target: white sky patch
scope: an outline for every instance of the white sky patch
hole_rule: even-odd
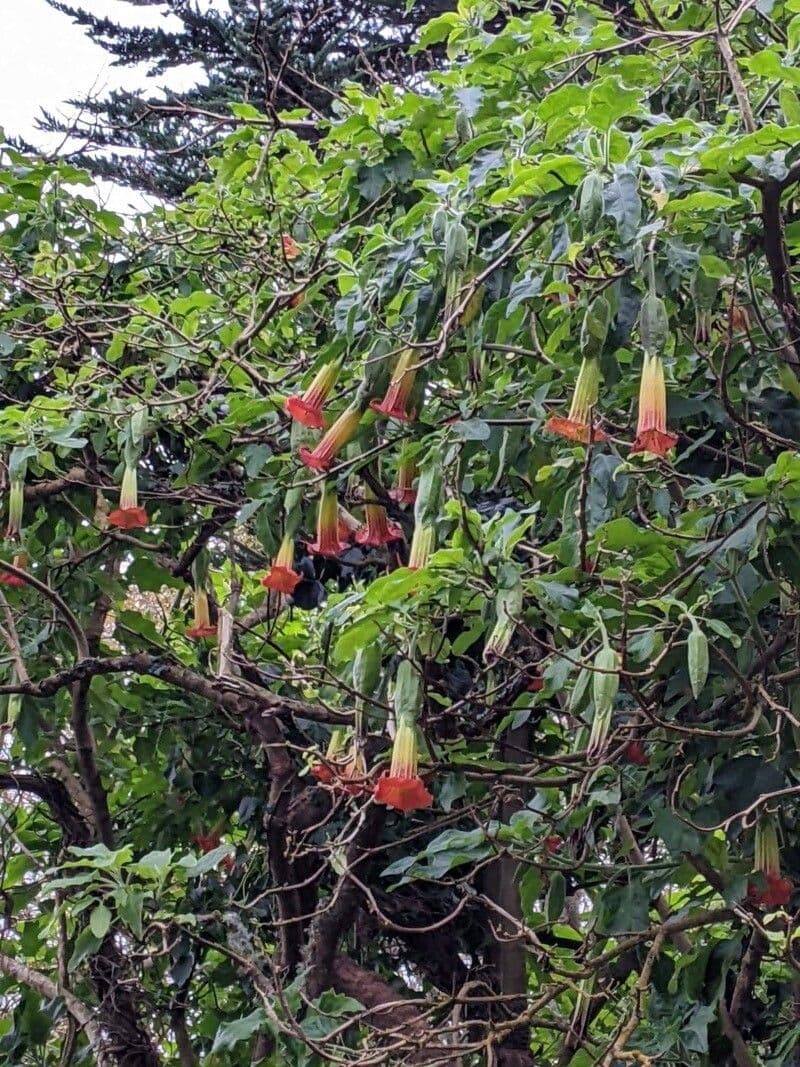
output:
[[[65,104],[68,99],[82,99],[89,95],[101,97],[114,88],[143,89],[152,94],[165,86],[178,91],[197,83],[199,67],[188,66],[174,71],[167,78],[149,79],[145,63],[133,68],[113,67],[113,57],[86,35],[83,28],[41,0],[0,0],[0,23],[2,30],[0,49],[0,128],[9,136],[21,136],[44,151],[54,151],[63,140],[57,135],[43,133],[36,128],[36,119],[42,108],[66,120],[74,118],[76,112]],[[108,16],[121,24],[180,29],[180,21],[166,13],[166,8],[142,7],[120,0],[72,0],[75,7],[83,7],[100,17]],[[97,183],[99,196],[115,210],[126,210],[131,205],[142,205],[140,194],[114,188],[108,183]],[[226,0],[203,0],[201,7],[227,7]]]

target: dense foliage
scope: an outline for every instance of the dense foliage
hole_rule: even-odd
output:
[[[432,17],[455,8],[455,0],[418,0],[410,10],[399,0],[228,0],[224,3],[188,3],[184,0],[127,0],[131,5],[166,9],[173,18],[168,25],[149,28],[98,15],[93,7],[48,0],[49,5],[69,16],[107,50],[115,65],[131,68],[145,64],[147,72],[159,78],[188,64],[200,65],[200,81],[187,90],[119,90],[70,101],[75,120],[48,111],[42,118],[42,129],[76,137],[76,161],[95,175],[116,180],[160,196],[175,197],[200,178],[208,178],[206,158],[213,143],[229,127],[230,103],[247,101],[274,117],[285,110],[308,109],[313,116],[329,114],[344,81],[354,79],[378,85],[381,77],[402,81],[429,67],[428,57],[410,57],[407,50],[420,26]],[[305,125],[306,136],[314,136],[315,123]]]
[[[2,178],[0,376],[6,539],[0,561],[0,689],[4,702],[1,988],[9,1010],[0,1027],[0,1059],[7,1064],[236,1065],[250,1064],[785,1065],[799,1062],[800,1000],[796,928],[799,873],[800,424],[797,182],[800,177],[800,0],[718,3],[639,2],[624,29],[592,3],[529,11],[492,34],[490,0],[466,0],[422,31],[422,46],[443,43],[453,63],[419,90],[343,88],[340,112],[313,143],[242,103],[208,181],[174,207],[126,224],[81,194],[81,171],[5,151]]]

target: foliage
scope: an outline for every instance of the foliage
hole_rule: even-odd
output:
[[[793,1064],[800,1036],[794,925],[800,869],[797,748],[800,476],[800,317],[796,298],[800,3],[686,4],[649,0],[621,23],[595,4],[529,10],[490,34],[494,3],[466,0],[422,30],[422,46],[443,42],[453,63],[419,90],[344,88],[342,110],[313,144],[240,103],[212,176],[175,206],[127,224],[86,197],[79,169],[5,151],[0,210],[2,440],[12,532],[1,558],[0,631],[5,712],[2,990],[12,1008],[2,1023],[0,1056],[13,1065],[69,1063],[164,1064],[488,1063],[513,1064]],[[337,428],[323,437],[286,415],[285,399],[298,396]],[[217,638],[201,638],[205,592]],[[25,498],[19,534],[13,529],[20,484]]]
[[[179,196],[189,185],[208,176],[206,156],[229,124],[230,104],[247,102],[271,115],[294,110],[294,125],[312,137],[316,123],[302,119],[329,113],[342,84],[349,79],[377,81],[380,76],[402,79],[428,67],[421,56],[410,58],[406,53],[419,27],[430,18],[456,6],[448,0],[419,0],[410,11],[397,0],[337,0],[323,4],[309,0],[229,0],[224,4],[191,4],[181,0],[127,0],[138,7],[166,8],[172,17],[169,25],[150,28],[129,25],[95,13],[91,4],[85,7],[53,0],[47,3],[70,17],[106,49],[115,65],[129,67],[146,64],[149,74],[158,77],[192,63],[203,68],[197,84],[188,89],[149,92],[121,90],[69,102],[78,117],[74,122],[47,111],[42,115],[42,129],[76,137],[81,147],[73,159],[92,173],[165,197]]]

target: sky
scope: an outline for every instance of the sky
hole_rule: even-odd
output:
[[[35,118],[42,108],[67,117],[72,113],[63,101],[117,88],[135,88],[148,85],[145,68],[116,68],[110,65],[111,57],[66,16],[50,7],[45,0],[0,0],[0,25],[2,29],[0,48],[0,126],[7,135],[20,135],[45,150],[53,150],[61,138],[36,131]],[[121,0],[71,0],[74,6],[83,7],[95,14],[133,25],[160,26],[181,25],[158,8],[134,6]],[[99,197],[117,211],[142,204],[138,194],[114,188],[107,183],[100,183]],[[171,74],[169,86],[177,89],[194,83],[192,68]],[[154,90],[162,83],[156,81],[148,83]],[[222,0],[204,0],[218,5]]]

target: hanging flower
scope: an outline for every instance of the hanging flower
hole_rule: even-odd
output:
[[[321,784],[330,784],[335,779],[338,768],[337,761],[344,750],[348,736],[346,728],[338,727],[333,730],[329,740],[324,759],[317,759],[310,765],[310,774]]]
[[[350,406],[336,420],[313,450],[306,447],[300,447],[298,454],[302,462],[313,469],[321,471],[327,471],[340,450],[353,439],[358,429],[361,418],[361,410],[355,406]]]
[[[262,578],[261,583],[264,587],[284,594],[291,595],[298,583],[302,580],[302,576],[293,569],[294,553],[294,538],[287,534],[283,539],[277,554],[267,574]]]
[[[323,406],[330,394],[337,380],[340,368],[340,363],[334,361],[326,364],[319,369],[308,388],[300,395],[289,396],[286,401],[284,407],[287,414],[307,427],[315,429],[322,429],[324,425],[323,418]]]
[[[780,908],[788,905],[794,890],[794,884],[790,879],[781,877],[780,866],[780,851],[775,820],[769,816],[759,821],[755,830],[754,871],[761,876],[758,882],[749,882],[747,894],[748,898],[754,904],[770,908]]]
[[[414,505],[416,498],[416,492],[412,486],[417,473],[416,461],[411,457],[404,457],[400,460],[397,470],[397,485],[389,491],[389,496],[399,504]]]
[[[362,524],[359,520],[340,504],[338,507],[338,536],[341,541],[350,543],[361,528]]]
[[[365,512],[366,522],[355,534],[355,542],[365,546],[380,547],[403,538],[402,527],[388,519],[386,509],[375,501],[370,493],[370,499],[365,502]]]
[[[287,260],[292,260],[298,257],[302,251],[300,247],[290,234],[281,234],[281,243],[283,254]]]
[[[590,439],[596,442],[607,440],[607,435],[596,426],[590,426],[591,413],[597,403],[599,392],[600,371],[598,359],[594,357],[585,357],[581,364],[569,412],[568,417],[553,416],[545,423],[545,429],[567,439],[584,443],[588,443]]]
[[[24,480],[20,478],[12,478],[9,491],[8,518],[5,535],[6,539],[14,541],[18,540],[21,532],[24,506]]]
[[[216,636],[217,628],[210,620],[209,603],[207,594],[201,587],[195,586],[193,599],[194,603],[194,621],[193,626],[185,631],[186,636],[194,640],[199,640],[209,637]]]
[[[640,386],[637,435],[630,453],[646,452],[663,457],[678,443],[678,437],[667,431],[666,390],[663,365],[660,356],[645,354]]]
[[[399,720],[393,745],[390,769],[382,774],[375,787],[374,798],[377,802],[404,812],[432,806],[433,798],[417,772],[418,761],[416,727],[412,718],[403,715]]]
[[[354,740],[354,748],[351,756],[340,775],[335,789],[343,792],[351,796],[361,796],[371,792],[371,785],[368,778],[365,758],[360,745]]]
[[[641,741],[636,738],[626,743],[623,753],[623,757],[628,762],[640,766],[647,766],[649,763],[649,758]]]
[[[504,655],[507,650],[522,612],[524,592],[522,584],[517,575],[517,581],[512,587],[499,589],[497,595],[495,606],[496,621],[484,647],[483,660],[487,665],[491,665]]]
[[[21,588],[27,584],[24,579],[15,574],[5,570],[0,570],[0,583],[12,587]],[[23,553],[14,554],[12,565],[19,570],[23,571],[27,571],[28,559],[27,555]]]
[[[414,412],[409,413],[406,409],[414,384],[417,372],[416,362],[418,357],[413,349],[407,349],[399,356],[383,401],[371,401],[371,408],[389,418],[401,421],[412,421],[415,416]]]
[[[317,541],[306,543],[309,551],[317,555],[335,557],[347,548],[347,543],[339,539],[339,525],[337,499],[334,491],[325,483],[322,489],[317,512]]]
[[[415,526],[411,542],[408,565],[408,569],[415,570],[424,568],[427,564],[429,558],[435,547],[435,527],[431,524]]]
[[[543,840],[545,850],[548,854],[553,855],[559,852],[563,844],[563,840],[560,835],[552,834],[545,837]]]
[[[132,529],[143,528],[148,525],[148,516],[146,510],[138,504],[138,482],[136,465],[125,465],[121,488],[119,506],[109,514],[108,520],[111,525],[124,529]]]

